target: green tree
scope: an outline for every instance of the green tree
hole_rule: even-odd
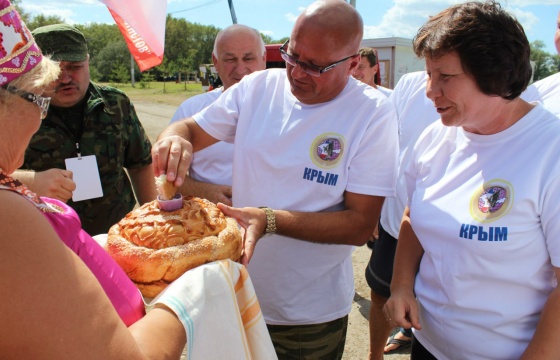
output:
[[[91,58],[90,67],[94,67],[99,74],[99,81],[110,81],[113,77],[115,73],[120,73],[124,67],[127,69],[127,78],[130,79],[129,70],[130,72],[130,55],[126,43],[123,41],[113,41],[103,48],[96,56]],[[135,63],[135,73],[140,73]]]
[[[29,22],[31,17],[30,14],[26,13],[21,6],[21,4],[22,0],[12,0],[11,3],[16,9],[20,15],[20,16],[26,25],[28,25]]]
[[[283,44],[287,39],[288,41],[288,37],[285,37],[278,40],[276,40],[267,35],[265,35],[261,33],[261,37],[262,37],[265,44]]]
[[[531,52],[530,59],[534,62],[533,81],[537,81],[546,77],[558,71],[558,67],[554,68],[554,63],[553,56],[549,53],[544,50],[546,46],[542,40],[537,40],[530,43],[531,48]]]
[[[46,16],[42,14],[40,14],[35,16],[32,20],[26,22],[26,24],[30,30],[33,30],[39,27],[55,24],[64,23],[64,21],[61,17],[56,15],[52,15]]]
[[[173,62],[184,56],[188,51],[189,47],[188,40],[189,35],[188,30],[188,24],[186,20],[173,18],[171,15],[168,15],[166,21],[165,45],[164,58],[172,62]]]
[[[268,35],[267,35],[260,33],[260,34],[262,38],[264,43],[267,44],[273,44],[274,42],[274,40]]]
[[[200,64],[204,64],[211,63],[211,57],[214,40],[220,29],[213,26],[207,26],[188,22],[184,19],[180,18],[174,18],[170,15],[167,15],[166,30],[164,60],[165,64],[156,67],[156,77],[165,72],[168,74],[171,68],[174,72],[180,72],[184,74],[190,71],[197,71]]]
[[[146,71],[141,74],[140,85],[141,88],[150,88],[150,83],[154,81],[154,77],[152,74],[152,73],[151,69]]]
[[[166,82],[170,80],[177,71],[177,67],[174,62],[170,62],[169,60],[164,57],[162,64],[157,67],[159,74],[160,75],[163,82],[163,91],[165,94],[166,90]]]
[[[274,43],[278,44],[282,44],[289,40],[289,37],[284,37],[278,40],[274,41]]]
[[[109,81],[114,82],[112,83],[123,84],[129,82],[130,76],[129,71],[129,67],[125,66],[125,65],[120,63],[113,67],[111,73],[109,77]]]
[[[125,45],[122,49],[126,49],[126,43],[121,33],[116,24],[111,24],[92,23],[85,25],[76,25],[84,35],[87,41],[90,58],[94,58],[109,45],[116,42]]]
[[[189,22],[182,18],[175,18],[168,14],[166,21],[166,29],[164,59],[164,63],[150,71],[150,77],[157,78],[173,76],[180,72],[185,79],[194,72],[198,73],[200,64],[212,64],[212,54],[214,41],[220,28]],[[96,81],[122,81],[126,68],[129,75],[131,60],[131,56],[123,36],[116,24],[89,23],[84,25],[75,25],[84,35],[86,39],[90,56],[90,71],[92,79]],[[42,14],[32,17],[21,9],[22,0],[11,0],[30,29],[50,24],[63,22],[62,18],[57,15],[46,16]],[[262,35],[264,43],[283,43],[287,38],[276,40],[267,35]],[[137,80],[143,76],[134,62],[134,68]]]
[[[190,58],[190,63],[194,65],[192,70],[198,70],[198,66],[201,64],[207,64],[212,63],[212,53],[214,45],[214,41],[220,29],[213,26],[206,26],[194,23],[187,23],[188,27],[187,28],[189,36],[188,39],[188,44],[189,50],[195,50],[189,52],[188,55]]]
[[[556,54],[558,55],[553,55],[552,58],[553,68],[556,70],[553,72],[560,72],[560,55]]]

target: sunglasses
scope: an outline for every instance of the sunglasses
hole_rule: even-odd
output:
[[[329,65],[321,68],[316,66],[310,65],[300,61],[285,51],[285,50],[289,41],[288,39],[279,49],[281,56],[289,65],[294,66],[299,65],[303,71],[312,76],[316,77],[320,77],[324,73],[334,68],[338,65],[342,63],[351,58],[358,56],[360,54],[355,54],[344,58]]]
[[[47,114],[51,98],[49,97],[43,97],[17,88],[13,86],[7,85],[1,86],[1,88],[13,94],[18,96],[27,101],[36,104],[40,108],[41,112],[41,119],[45,118]]]

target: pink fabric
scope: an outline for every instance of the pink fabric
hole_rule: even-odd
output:
[[[73,209],[58,200],[41,197],[44,202],[63,209],[63,213],[42,212],[64,243],[75,253],[80,257],[97,278],[124,323],[129,326],[137,321],[145,315],[144,303],[140,292],[122,269],[94,239],[81,228],[81,223],[78,216]]]
[[[8,0],[0,0],[0,21],[3,26],[0,27],[0,85],[4,85],[25,73],[37,65],[42,59],[42,55],[30,32],[21,19],[19,14],[15,8]]]

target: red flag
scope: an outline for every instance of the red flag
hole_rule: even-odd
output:
[[[162,63],[163,59],[164,49],[166,10],[167,5],[165,0],[156,1],[152,0],[99,0],[108,7],[110,12],[124,37],[130,51],[141,71],[147,70]]]

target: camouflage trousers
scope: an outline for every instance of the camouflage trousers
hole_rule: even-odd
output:
[[[341,359],[344,349],[346,337],[348,321],[348,315],[330,322],[320,324],[288,326],[282,325],[267,325],[268,330],[279,359],[280,360],[324,360],[334,360]]]

